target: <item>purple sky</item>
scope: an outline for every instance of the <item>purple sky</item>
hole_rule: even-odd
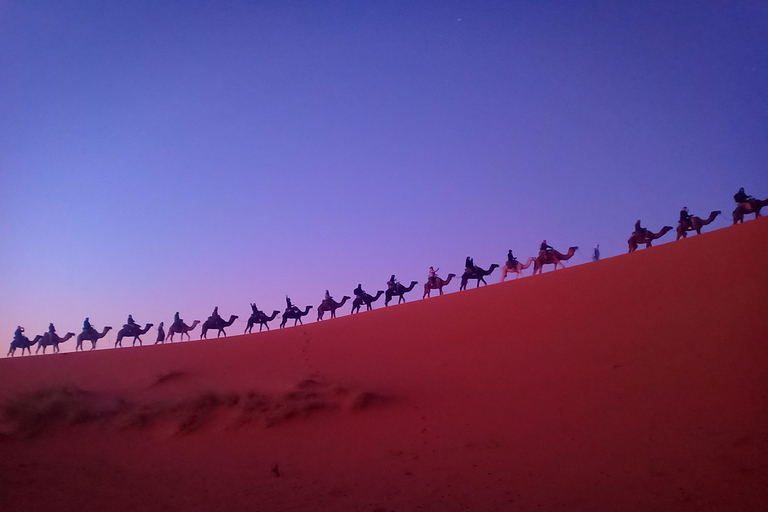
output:
[[[213,309],[247,318],[252,300],[263,310],[284,309],[286,293],[299,305],[319,305],[326,287],[338,299],[360,283],[370,292],[383,288],[390,274],[423,283],[428,266],[440,267],[440,274],[460,273],[467,254],[480,266],[503,262],[510,247],[522,259],[535,254],[542,238],[562,251],[572,244],[582,248],[568,266],[589,262],[592,247],[599,242],[604,258],[624,253],[636,219],[652,230],[675,224],[682,205],[701,216],[718,209],[726,213],[705,230],[727,227],[737,188],[768,198],[768,1],[541,2],[389,1],[374,2],[210,1],[50,2],[0,0],[0,331],[9,343],[17,323],[33,336],[54,322],[59,332],[79,332],[87,315],[96,327],[121,327],[130,312],[138,322],[170,323],[176,310],[188,321],[205,319]],[[240,334],[246,324],[237,322],[228,333]],[[407,299],[421,299],[420,285]],[[674,242],[673,233],[658,242]],[[100,347],[115,343],[113,334]]]

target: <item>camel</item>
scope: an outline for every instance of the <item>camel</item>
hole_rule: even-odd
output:
[[[486,285],[488,284],[484,281],[484,277],[489,275],[500,265],[496,264],[492,264],[488,270],[483,270],[481,267],[475,266],[474,271],[466,272],[462,275],[461,280],[460,291],[466,289],[469,279],[477,279],[477,286],[478,288],[481,282]]]
[[[439,291],[439,295],[443,295],[442,288],[450,283],[455,276],[455,274],[451,273],[447,277],[444,281],[442,278],[438,277],[435,278],[436,283],[433,285],[428,279],[425,283],[424,288],[424,293],[422,298],[426,298],[430,297],[432,289],[436,289]]]
[[[569,248],[568,252],[564,255],[556,250],[550,251],[545,251],[542,255],[542,252],[534,261],[534,268],[533,275],[536,275],[537,271],[540,275],[543,271],[543,265],[548,264],[554,264],[556,271],[559,263],[564,269],[564,265],[560,262],[570,259],[578,248],[577,245]]]
[[[79,334],[76,339],[76,351],[79,349],[81,352],[83,350],[82,345],[83,341],[87,340],[92,343],[92,348],[89,350],[94,350],[96,347],[96,343],[99,339],[104,337],[112,328],[111,326],[105,326],[102,333],[98,333],[93,327],[90,331],[84,331]]]
[[[688,231],[696,231],[696,233],[700,235],[702,227],[711,223],[722,211],[712,211],[709,216],[706,220],[701,219],[700,217],[696,216],[691,217],[691,227],[683,229],[682,224],[679,223],[677,227],[677,236],[676,240],[679,240],[681,238],[686,238],[687,234],[685,233]]]
[[[335,313],[336,309],[341,307],[352,297],[348,296],[343,296],[341,302],[336,302],[335,300],[331,299],[327,301],[323,300],[317,309],[318,316],[317,321],[322,321],[325,311],[330,311],[331,315],[331,319],[336,317]]]
[[[386,290],[385,295],[385,306],[387,306],[394,296],[399,296],[398,304],[405,301],[403,294],[411,291],[418,282],[416,281],[411,281],[410,285],[406,287],[400,283],[397,283],[395,287],[390,289]]]
[[[183,322],[180,326],[172,324],[168,330],[166,340],[172,343],[174,334],[180,334],[181,340],[182,342],[185,334],[190,342],[191,340],[189,332],[193,331],[200,322],[200,320],[195,320],[190,326]]]
[[[217,339],[223,333],[226,338],[226,333],[224,330],[225,327],[231,326],[238,317],[237,315],[231,315],[229,321],[225,321],[220,317],[216,319],[210,318],[202,324],[202,330],[200,339],[207,339],[207,331],[211,329],[217,329]]]
[[[279,328],[284,328],[286,323],[288,319],[294,319],[294,326],[300,323],[303,325],[301,318],[309,313],[309,310],[314,306],[308,305],[303,313],[297,309],[287,310],[283,313],[282,317],[282,321]]]
[[[522,271],[528,268],[535,259],[532,255],[525,264],[521,263],[520,261],[516,261],[514,265],[511,265],[511,262],[507,261],[507,262],[501,269],[501,281],[499,282],[504,282],[506,278],[509,273],[516,273],[516,279],[522,275]]]
[[[269,332],[268,322],[274,320],[279,313],[279,310],[274,310],[271,316],[267,316],[266,313],[257,309],[249,318],[247,322],[247,326],[244,333],[251,333],[253,326],[258,323],[260,326],[259,332],[261,332],[263,327],[266,327]]]
[[[757,218],[761,216],[761,211],[762,207],[768,206],[768,198],[764,200],[751,199],[747,202],[750,206],[750,210],[739,204],[733,212],[733,225],[743,222],[745,215],[751,214],[755,214]]]
[[[23,336],[19,339],[14,338],[10,345],[9,351],[6,355],[13,357],[17,348],[22,348],[22,357],[24,353],[26,349],[31,357],[31,347],[37,343],[42,339],[43,335],[36,335],[34,340],[30,341],[26,336]]]
[[[385,294],[384,290],[378,290],[375,296],[365,293],[361,296],[356,297],[353,302],[351,313],[359,313],[359,310],[363,303],[367,304],[366,305],[366,311],[370,311],[372,308],[371,304],[379,299],[381,295]]]
[[[649,230],[645,229],[646,236],[642,236],[634,231],[628,240],[629,252],[633,252],[638,248],[640,244],[645,244],[647,249],[648,248],[652,247],[652,241],[660,238],[673,229],[672,226],[664,226],[658,233],[654,233]]]
[[[142,347],[142,340],[140,339],[140,335],[146,334],[153,325],[154,324],[148,323],[143,330],[142,328],[135,326],[124,325],[118,332],[115,344],[115,348],[119,346],[122,347],[122,339],[125,337],[133,337],[132,346],[135,346],[137,339]]]
[[[47,332],[43,334],[35,354],[39,353],[40,349],[43,348],[43,354],[45,354],[48,346],[53,346],[53,353],[57,353],[61,350],[58,347],[59,343],[62,343],[76,335],[70,331],[62,338],[57,335],[59,334]]]

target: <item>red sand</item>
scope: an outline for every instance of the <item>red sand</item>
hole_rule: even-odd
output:
[[[0,361],[0,398],[6,404],[0,424],[0,511],[133,511],[197,510],[302,511],[605,510],[768,511],[768,227],[768,220],[760,219],[619,257],[425,300],[396,306],[292,328],[251,335],[138,348],[7,359]],[[85,411],[94,418],[46,420]],[[43,390],[37,399],[27,394]]]

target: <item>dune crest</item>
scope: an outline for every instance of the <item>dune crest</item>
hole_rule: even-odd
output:
[[[289,329],[126,351],[107,351],[0,360],[0,403],[30,405],[28,416],[18,406],[0,438],[0,480],[5,486],[0,505],[5,510],[83,510],[83,502],[117,511],[206,510],[213,508],[304,511],[391,510],[459,511],[466,510],[768,511],[768,432],[768,314],[768,220],[760,219],[619,256],[524,278]],[[39,404],[63,402],[65,413]]]

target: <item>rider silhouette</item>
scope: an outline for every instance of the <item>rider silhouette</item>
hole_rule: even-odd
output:
[[[634,233],[642,237],[649,237],[649,233],[647,229],[641,226],[641,220],[637,220],[635,224],[635,229]]]
[[[437,272],[438,269],[439,271],[439,267],[437,270],[431,266],[430,265],[429,270],[428,278],[431,286],[436,286]]]
[[[297,312],[299,311],[298,307],[294,306],[291,301],[289,297],[286,294],[286,305],[287,305],[286,309],[286,313]]]
[[[388,290],[390,290],[394,291],[397,285],[397,281],[395,276],[396,275],[392,274],[389,281],[387,282],[387,286]]]
[[[738,205],[744,207],[748,211],[752,211],[752,206],[749,201],[753,198],[745,193],[744,189],[742,186],[734,196],[734,199]]]
[[[683,207],[683,208],[680,212],[680,219],[679,221],[683,229],[693,229],[692,222],[692,216],[690,215],[687,207]]]
[[[83,324],[83,331],[87,333],[91,333],[92,332],[96,330],[94,329],[89,321],[89,317],[86,317]]]
[[[179,312],[176,312],[174,316],[173,326],[176,328],[180,328],[183,324],[183,320],[179,318],[181,317],[180,316]]]
[[[511,249],[509,249],[507,257],[508,267],[514,267],[516,266],[518,262],[516,258],[515,258]]]
[[[357,287],[358,288],[355,288],[353,292],[355,296],[360,298],[361,299],[362,299],[365,293],[361,286],[360,282]]]

